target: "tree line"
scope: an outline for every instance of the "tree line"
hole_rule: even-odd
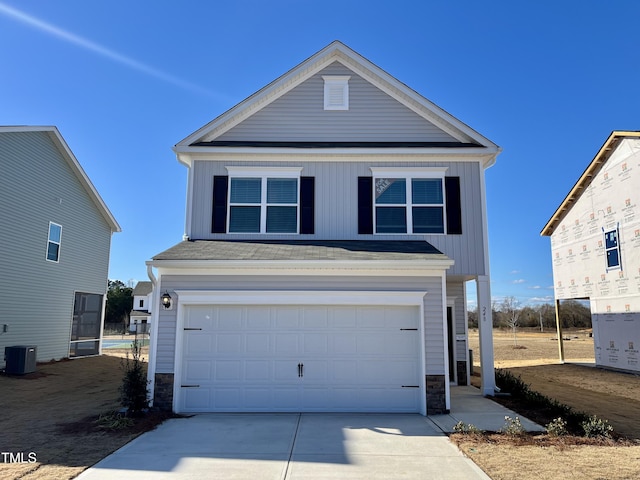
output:
[[[556,328],[555,306],[551,304],[543,304],[535,307],[527,306],[521,307],[515,297],[508,297],[500,303],[495,302],[492,306],[492,315],[494,328],[536,327],[542,330],[552,329]],[[592,327],[590,309],[581,302],[574,300],[563,300],[560,306],[560,320],[563,328],[588,328]],[[478,309],[468,312],[468,323],[470,328],[478,328]]]

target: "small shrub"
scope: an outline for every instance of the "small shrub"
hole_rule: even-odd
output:
[[[505,424],[500,430],[500,432],[510,436],[518,436],[522,435],[526,432],[519,418],[519,417],[512,418],[509,416],[505,416]]]
[[[481,434],[482,432],[479,428],[472,424],[465,424],[464,422],[460,421],[453,427],[453,431],[456,433],[469,434]]]
[[[116,431],[121,430],[127,429],[133,426],[134,420],[117,411],[109,412],[101,415],[95,422],[100,429]]]
[[[601,437],[602,438],[611,438],[613,431],[613,427],[609,424],[607,420],[601,419],[594,415],[592,415],[580,425],[583,427],[586,437],[595,438]]]
[[[546,430],[549,435],[555,437],[563,436],[568,435],[567,423],[562,417],[556,418],[546,425]]]
[[[149,393],[148,386],[148,382],[143,362],[141,360],[141,344],[136,340],[134,340],[131,347],[132,359],[129,358],[129,353],[127,353],[126,358],[121,362],[121,366],[124,372],[123,382],[120,388],[120,399],[121,405],[127,409],[128,414],[133,415],[140,415],[144,410],[148,409],[149,403],[148,397]]]

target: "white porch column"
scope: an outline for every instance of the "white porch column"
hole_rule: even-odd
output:
[[[477,290],[478,317],[481,372],[481,390],[483,395],[492,397],[495,393],[495,376],[494,365],[492,308],[491,303],[490,280],[489,276],[478,276],[476,280]]]

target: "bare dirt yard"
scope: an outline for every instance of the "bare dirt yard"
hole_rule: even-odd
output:
[[[620,440],[590,440],[573,437],[556,439],[543,434],[523,439],[510,439],[501,434],[477,437],[456,434],[451,437],[468,456],[495,480],[517,479],[578,478],[582,480],[621,479],[639,479],[640,473],[640,376],[603,370],[582,364],[594,362],[593,340],[586,331],[564,332],[565,364],[560,364],[555,332],[517,331],[518,348],[514,348],[514,340],[511,332],[494,330],[494,354],[496,368],[503,368],[520,377],[534,390],[580,411],[608,420],[616,433],[627,437]],[[479,350],[477,332],[470,332],[470,346],[474,351],[474,363],[478,371]],[[479,377],[475,376],[473,383],[479,383]]]
[[[0,419],[0,472],[0,479],[66,479],[73,478],[144,431],[154,427],[162,418],[151,416],[126,429],[115,431],[102,428],[96,421],[99,415],[118,409],[119,387],[122,381],[121,358],[116,355],[124,356],[125,351],[115,351],[113,355],[62,361],[38,365],[36,372],[22,376],[0,376],[0,411],[4,412]]]

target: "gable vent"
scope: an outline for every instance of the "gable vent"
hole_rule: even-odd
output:
[[[349,110],[349,89],[348,82],[351,76],[323,76],[324,82],[324,110]]]

